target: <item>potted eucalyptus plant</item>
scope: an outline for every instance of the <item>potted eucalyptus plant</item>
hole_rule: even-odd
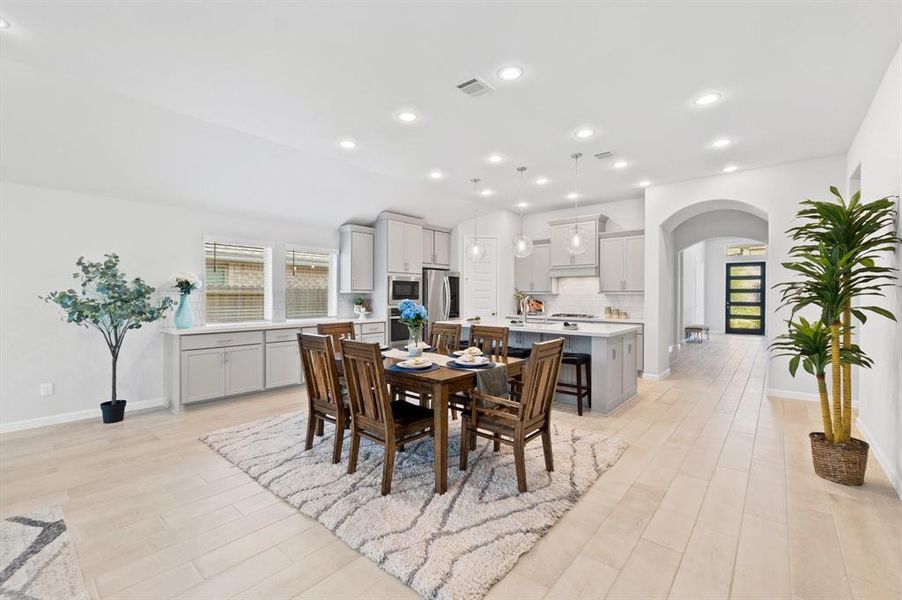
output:
[[[793,281],[778,284],[784,305],[792,308],[788,331],[775,339],[772,348],[790,357],[789,371],[794,377],[800,365],[817,379],[824,431],[810,433],[815,472],[823,478],[846,485],[862,485],[867,464],[868,444],[851,436],[852,422],[852,366],[870,368],[873,362],[853,340],[854,322],[864,323],[870,313],[895,321],[895,316],[883,307],[860,304],[866,297],[883,296],[882,290],[896,279],[894,268],[877,265],[877,260],[883,253],[895,251],[900,240],[894,233],[896,213],[892,199],[887,197],[863,204],[857,192],[847,203],[835,187],[830,187],[836,201],[805,200],[796,216],[804,222],[786,231],[795,243],[789,253],[791,260],[782,264],[797,275]],[[808,307],[820,310],[818,320],[811,322],[797,314]],[[829,366],[831,388],[828,393],[827,376]]]
[[[119,270],[119,255],[107,254],[102,262],[90,262],[81,257],[75,262],[79,270],[72,277],[78,281],[77,288],[50,292],[41,299],[58,305],[62,310],[66,322],[98,330],[102,335],[111,354],[112,364],[111,400],[101,403],[103,423],[115,423],[123,420],[126,401],[117,397],[117,362],[125,336],[129,330],[141,328],[144,324],[153,322],[163,317],[173,304],[173,299],[167,296],[156,302],[152,297],[155,289],[139,278],[129,281],[124,273]]]

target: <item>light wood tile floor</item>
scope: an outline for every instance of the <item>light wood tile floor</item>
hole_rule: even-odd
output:
[[[902,598],[902,505],[873,456],[864,488],[847,488],[826,482],[813,475],[806,433],[821,428],[815,403],[763,397],[767,354],[759,337],[713,336],[711,342],[690,346],[675,358],[672,377],[659,383],[641,382],[639,397],[610,417],[591,415],[579,418],[565,405],[555,411],[556,420],[626,438],[632,446],[586,495],[491,591],[489,598],[805,598]],[[303,390],[295,389],[194,406],[178,417],[161,410],[132,416],[117,426],[81,422],[4,435],[0,439],[0,511],[4,517],[54,503],[62,506],[90,592],[96,598],[408,598],[415,594],[311,520],[301,515],[196,440],[202,433],[303,407]]]

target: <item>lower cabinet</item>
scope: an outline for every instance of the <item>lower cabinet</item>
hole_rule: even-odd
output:
[[[303,373],[300,362],[300,355],[297,342],[279,342],[277,343],[267,343],[266,348],[266,365],[265,370],[266,388],[279,387],[303,383]]]
[[[623,355],[622,372],[622,393],[631,397],[637,390],[637,379],[639,348],[637,341],[638,336],[634,335],[628,335],[623,337],[622,346]]]
[[[185,403],[263,390],[263,352],[262,345],[257,345],[182,351],[182,402]]]

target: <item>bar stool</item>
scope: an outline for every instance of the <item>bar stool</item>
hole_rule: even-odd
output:
[[[577,401],[578,416],[582,416],[583,412],[583,398],[587,398],[589,409],[592,405],[591,362],[591,355],[586,353],[576,353],[564,352],[562,359],[562,364],[575,366],[576,376],[576,384],[557,382],[556,391],[561,394],[575,396]],[[583,376],[582,371],[585,367],[585,385],[583,385]]]

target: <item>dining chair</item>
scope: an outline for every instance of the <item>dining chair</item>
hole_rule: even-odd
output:
[[[323,323],[317,324],[317,333],[321,335],[329,335],[332,340],[332,345],[336,352],[340,352],[340,339],[356,339],[354,325],[350,320],[344,322]]]
[[[462,416],[462,425],[460,459],[460,470],[466,470],[469,450],[476,436],[513,446],[518,490],[522,493],[527,491],[525,460],[525,445],[537,436],[542,438],[546,470],[553,471],[550,414],[563,352],[564,339],[558,339],[535,343],[525,370],[525,375],[520,403],[509,399],[483,394],[475,390],[470,392],[472,400],[470,407]]]
[[[351,443],[348,470],[349,475],[356,471],[361,437],[365,437],[383,446],[385,450],[381,493],[385,496],[390,492],[396,451],[403,445],[433,434],[434,415],[432,410],[403,400],[392,401],[386,384],[383,361],[378,344],[342,339],[341,344],[343,366],[348,385],[351,411]]]
[[[461,332],[462,328],[460,324],[440,323],[433,323],[429,329],[429,339],[428,343],[436,353],[445,354],[458,350],[460,346]]]
[[[306,384],[306,389],[308,400],[308,416],[305,447],[305,451],[312,448],[314,434],[322,435],[323,425],[326,421],[334,423],[335,427],[332,462],[336,463],[340,462],[344,438],[344,432],[350,421],[350,414],[347,399],[342,393],[336,366],[336,359],[331,337],[326,335],[299,333],[297,337]]]
[[[484,354],[493,359],[499,358],[506,359],[508,355],[508,346],[509,328],[505,327],[478,325],[474,325],[470,328],[469,341],[469,346],[476,346],[480,348]]]

